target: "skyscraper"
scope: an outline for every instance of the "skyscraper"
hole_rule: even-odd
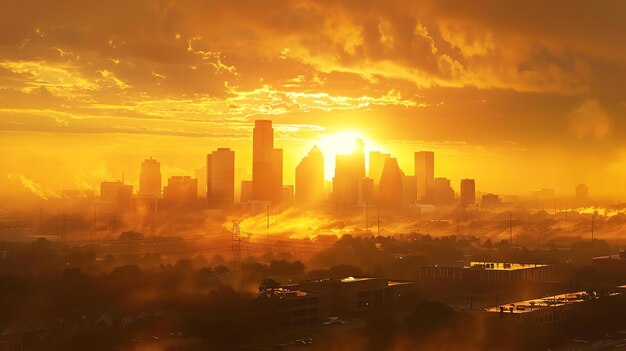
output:
[[[161,197],[162,177],[160,170],[160,164],[157,160],[150,158],[142,162],[141,167],[140,175],[139,194],[142,197],[146,197],[157,198]]]
[[[132,203],[132,199],[133,189],[132,185],[127,185],[120,181],[110,182],[101,182],[100,198],[103,204],[110,206],[116,210],[125,210],[131,207]]]
[[[363,205],[374,204],[375,202],[374,180],[370,178],[361,178],[359,182],[358,195],[358,204]]]
[[[378,185],[380,182],[380,177],[381,177],[385,162],[386,159],[390,157],[390,154],[382,153],[378,151],[371,151],[369,154],[369,169],[368,176],[373,180],[375,185]]]
[[[383,170],[381,177],[379,191],[379,201],[381,205],[390,208],[398,207],[402,205],[403,199],[403,179],[404,175],[398,165],[396,158],[387,158]]]
[[[462,179],[460,186],[460,206],[465,207],[475,204],[475,179]]]
[[[324,156],[316,145],[309,151],[308,155],[303,158],[296,168],[295,173],[295,201],[297,205],[310,205],[318,203],[322,201],[324,197]]]
[[[589,200],[589,190],[587,185],[583,184],[578,184],[576,187],[575,192],[577,205],[587,205]]]
[[[218,148],[217,151],[207,155],[206,175],[207,179],[206,183],[207,193],[207,206],[210,208],[222,208],[231,206],[234,203],[235,165],[234,161],[236,153],[228,148]]]
[[[415,168],[415,173],[417,184],[417,200],[419,201],[423,200],[427,197],[429,189],[434,180],[434,152],[430,151],[421,151],[415,153],[415,160],[414,164]]]
[[[454,191],[450,184],[450,180],[446,178],[435,178],[430,185],[428,189],[427,196],[427,202],[436,205],[445,206],[453,204],[454,200]]]
[[[365,165],[364,144],[362,140],[358,139],[355,142],[355,147],[353,153],[344,155],[336,155],[335,174],[333,181],[333,199],[341,213],[350,213],[358,203],[358,189],[360,179],[365,177]]]
[[[186,176],[173,176],[168,179],[168,185],[164,187],[163,194],[164,200],[164,204],[171,209],[183,209],[187,210],[197,207],[197,179]]]
[[[282,149],[274,149],[272,120],[256,120],[253,132],[253,163],[252,186],[252,194],[253,200],[257,200],[270,201],[274,204],[279,204],[282,193]]]

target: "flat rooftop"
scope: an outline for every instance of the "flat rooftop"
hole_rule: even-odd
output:
[[[484,311],[495,313],[499,313],[501,312],[505,313],[522,314],[548,308],[574,304],[582,302],[589,301],[596,299],[597,295],[591,295],[584,291],[567,293],[540,298],[510,303],[487,308],[484,309]]]
[[[469,268],[489,270],[499,270],[510,271],[527,269],[543,267],[547,267],[549,265],[543,264],[514,263],[492,262],[469,262],[469,265],[463,268]]]
[[[470,262],[464,261],[462,262],[448,263],[423,266],[427,267],[458,268],[469,269],[490,270],[495,271],[512,271],[545,267],[550,266],[546,264],[520,263],[497,262],[477,261],[472,261]]]

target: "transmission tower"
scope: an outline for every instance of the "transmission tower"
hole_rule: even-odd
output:
[[[241,260],[241,236],[240,221],[234,221],[233,223],[231,243],[232,255],[233,263],[238,270]]]

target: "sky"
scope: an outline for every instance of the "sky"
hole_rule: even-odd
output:
[[[478,191],[520,195],[542,188],[555,188],[558,195],[571,196],[577,183],[588,183],[591,195],[617,198],[626,195],[626,47],[626,1],[469,1],[271,0],[261,1],[153,0],[69,1],[24,0],[5,4],[0,17],[0,195],[34,194],[41,197],[55,197],[61,189],[97,189],[101,180],[123,179],[137,186],[140,161],[151,156],[161,161],[164,176],[193,174],[208,153],[218,147],[230,147],[236,150],[236,166],[251,174],[251,133],[254,119],[273,119],[277,146],[285,149],[284,183],[293,184],[295,166],[314,144],[327,151],[327,176],[331,175],[337,135],[362,135],[370,149],[393,153],[406,174],[413,174],[413,151],[435,150],[436,176],[449,177],[456,191],[461,178],[475,178]]]

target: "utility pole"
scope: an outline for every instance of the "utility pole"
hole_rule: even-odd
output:
[[[96,229],[97,207],[98,206],[94,203],[93,222],[93,224],[91,236],[91,242],[92,250],[94,245],[93,240],[95,235]]]
[[[380,205],[378,205],[377,208],[377,236],[380,236]]]
[[[510,244],[513,245],[512,238],[512,214],[510,210],[509,212],[509,228],[510,240]]]
[[[594,238],[594,215],[592,212],[591,219],[591,240],[593,244]]]

